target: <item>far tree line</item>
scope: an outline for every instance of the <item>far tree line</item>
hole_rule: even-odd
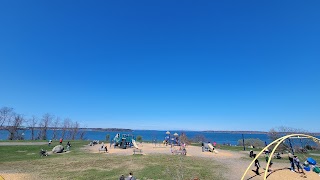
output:
[[[61,119],[60,117],[47,113],[44,114],[39,118],[35,116],[27,117],[14,111],[14,109],[9,107],[2,107],[0,110],[0,130],[4,130],[8,131],[9,135],[8,136],[8,140],[23,140],[24,138],[23,129],[29,129],[31,134],[31,140],[47,140],[48,138],[53,139],[58,139],[60,138],[74,140],[78,138],[80,139],[84,139],[85,131],[81,131],[80,123],[76,121],[73,121],[69,118]],[[47,137],[48,130],[52,130],[52,137]],[[60,132],[58,135],[58,130]]]

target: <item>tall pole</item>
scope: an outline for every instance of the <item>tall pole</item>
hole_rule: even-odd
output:
[[[290,138],[288,138],[289,144],[293,155],[294,155],[294,151],[292,145]]]
[[[244,139],[244,135],[242,133],[243,144],[244,152],[246,150],[245,147]]]

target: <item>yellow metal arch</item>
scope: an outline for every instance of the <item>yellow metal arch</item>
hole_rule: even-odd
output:
[[[319,142],[320,140],[320,139],[317,138],[310,135],[302,134],[290,134],[292,135],[287,135],[277,139],[271,143],[259,152],[257,156],[255,157],[247,168],[242,177],[241,180],[244,180],[244,178],[247,173],[253,164],[256,159],[267,149],[274,144],[276,144],[271,153],[269,156],[269,157],[266,168],[264,169],[266,169],[264,173],[264,180],[266,180],[267,175],[269,166],[270,163],[274,153],[278,146],[285,140],[291,137],[295,137],[296,136],[300,137],[305,137],[313,139],[314,142]]]

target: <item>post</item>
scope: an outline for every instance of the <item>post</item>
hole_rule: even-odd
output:
[[[244,152],[246,150],[245,147],[244,139],[244,135],[242,133],[243,144]]]
[[[289,144],[293,155],[294,155],[294,151],[292,145],[290,138],[288,138]]]

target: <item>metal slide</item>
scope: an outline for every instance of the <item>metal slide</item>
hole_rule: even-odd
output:
[[[132,143],[135,148],[138,149],[139,149],[138,145],[137,145],[135,140],[133,139],[132,138]]]
[[[218,153],[218,151],[216,151],[211,143],[208,143],[208,146],[212,153],[213,152]]]

